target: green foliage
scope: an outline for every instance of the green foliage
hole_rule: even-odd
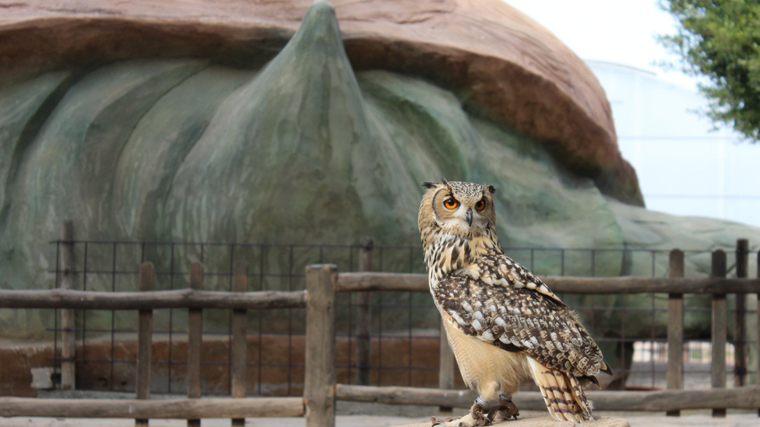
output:
[[[700,84],[700,89],[708,98],[710,105],[708,116],[716,122],[722,122],[732,126],[753,142],[759,142],[760,136],[760,1],[754,0],[661,0],[660,6],[674,16],[680,23],[676,35],[659,37],[662,43],[681,58],[684,71],[690,74],[707,77],[707,83]]]

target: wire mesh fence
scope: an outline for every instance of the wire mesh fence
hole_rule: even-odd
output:
[[[75,289],[118,292],[137,291],[140,262],[151,261],[155,266],[155,291],[189,287],[189,263],[196,261],[204,263],[205,290],[231,290],[234,265],[238,260],[248,262],[249,291],[305,290],[304,267],[316,263],[336,263],[339,272],[359,271],[361,254],[370,257],[373,272],[425,273],[421,247],[413,245],[305,245],[274,244],[104,241],[53,241],[50,247],[58,261],[63,244],[73,244]],[[357,293],[339,293],[336,315],[337,367],[338,382],[350,384],[361,380],[360,371],[368,375],[368,385],[434,387],[438,386],[440,317],[429,295],[410,292],[373,292],[362,300]],[[665,388],[667,353],[667,295],[654,293],[629,295],[559,295],[578,315],[601,347],[615,374],[610,388],[647,389]],[[299,309],[248,310],[248,395],[299,396],[303,391],[305,311]],[[76,355],[77,389],[133,392],[136,354],[137,311],[76,310]],[[667,277],[669,250],[605,249],[505,248],[507,254],[539,275],[599,276],[644,275],[655,277]],[[153,393],[181,394],[186,392],[187,310],[161,309],[154,312],[153,379]],[[710,369],[709,350],[710,332],[710,296],[686,295],[684,304],[685,318],[684,370],[685,388],[709,387]],[[231,315],[230,310],[204,310],[204,350],[202,356],[204,395],[230,395]],[[369,313],[369,360],[356,360],[361,332],[356,320],[361,310]],[[704,264],[709,272],[710,251],[686,251],[687,275],[705,274]],[[57,311],[50,310],[48,333],[53,337],[52,365],[59,369],[61,330]],[[59,262],[51,273],[51,287],[59,287],[63,269]],[[736,252],[728,251],[729,267],[735,266]],[[733,370],[733,345],[726,360]],[[750,325],[757,311],[749,309],[747,321]],[[745,338],[744,343],[752,346],[756,341]],[[730,331],[736,329],[729,320]]]

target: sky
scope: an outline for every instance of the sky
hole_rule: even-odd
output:
[[[669,53],[656,39],[657,34],[675,34],[676,22],[671,15],[658,7],[658,0],[504,0],[509,4],[522,12],[549,30],[582,59],[617,63],[642,69],[655,73],[664,80],[685,87],[696,87],[696,79],[676,70],[667,71],[653,63],[661,60],[677,62],[677,57]]]

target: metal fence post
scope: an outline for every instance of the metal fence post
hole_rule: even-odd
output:
[[[61,388],[64,390],[71,390],[75,389],[75,362],[76,352],[75,329],[75,311],[72,309],[61,309],[61,337],[62,341],[61,354]],[[74,236],[73,223],[70,219],[63,222],[62,229],[63,250],[62,251],[62,265],[63,269],[60,289],[67,290],[73,289],[75,271],[74,250]]]
[[[247,310],[243,309],[237,309],[233,311],[231,322],[232,335],[231,352],[231,398],[244,398],[246,393],[247,357]],[[248,270],[248,264],[243,261],[239,261],[235,265],[233,284],[233,292],[247,292],[248,288],[247,276]],[[245,424],[245,418],[233,418],[231,422],[232,427],[243,427]]]
[[[747,369],[746,326],[747,294],[735,294],[736,306],[734,343],[735,347],[735,360],[734,383],[735,387],[744,386]],[[748,278],[749,247],[749,243],[747,239],[738,239],[736,247],[736,272],[737,278]]]
[[[683,293],[669,293],[668,318],[668,352],[667,389],[681,389],[683,385],[682,371],[683,367],[683,336],[684,328],[683,305]],[[670,252],[669,267],[669,277],[674,278],[679,278],[684,276],[684,254],[680,249],[675,249]],[[666,413],[667,416],[680,416],[680,410],[673,410]]]
[[[137,362],[136,395],[136,399],[150,399],[151,369],[152,333],[153,321],[153,309],[139,309],[138,347]],[[149,262],[144,262],[140,268],[140,275],[139,290],[142,292],[149,292],[154,290],[154,265]],[[147,427],[150,421],[146,419],[135,419],[135,427]]]
[[[188,317],[187,368],[187,397],[193,399],[200,399],[202,395],[201,380],[202,329],[202,308],[190,308]],[[193,290],[203,290],[203,266],[198,262],[193,262],[190,266],[190,285]],[[187,427],[200,427],[201,423],[201,419],[187,419]]]
[[[336,350],[335,337],[335,307],[337,283],[337,269],[335,265],[324,264],[306,266],[307,311],[305,366],[304,401],[306,408],[306,427],[335,427],[335,392],[336,382],[335,359]]]
[[[357,362],[356,385],[370,385],[371,350],[371,340],[370,333],[372,321],[372,316],[370,303],[372,294],[369,292],[358,292],[357,294],[357,345],[356,352]],[[359,271],[364,272],[372,271],[372,262],[374,245],[374,241],[372,237],[363,237],[361,243],[359,263]]]
[[[712,349],[711,382],[712,388],[726,388],[726,357],[727,323],[726,294],[713,294],[712,303],[712,329],[711,333]],[[726,253],[722,250],[715,250],[712,255],[712,268],[711,277],[722,278],[726,277]],[[714,417],[726,417],[726,408],[713,408],[712,413]]]

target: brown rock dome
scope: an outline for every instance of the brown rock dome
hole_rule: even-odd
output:
[[[604,93],[589,68],[551,33],[500,0],[333,0],[350,60],[355,69],[381,69],[420,76],[456,92],[466,107],[546,141],[559,160],[578,173],[593,178],[601,191],[627,203],[644,205],[634,170],[620,155],[609,105]],[[311,0],[167,0],[159,1],[71,0],[0,0],[0,73],[11,76],[73,65],[85,67],[120,59],[152,57],[208,57],[231,63],[260,64],[269,59],[286,43],[299,24]]]

